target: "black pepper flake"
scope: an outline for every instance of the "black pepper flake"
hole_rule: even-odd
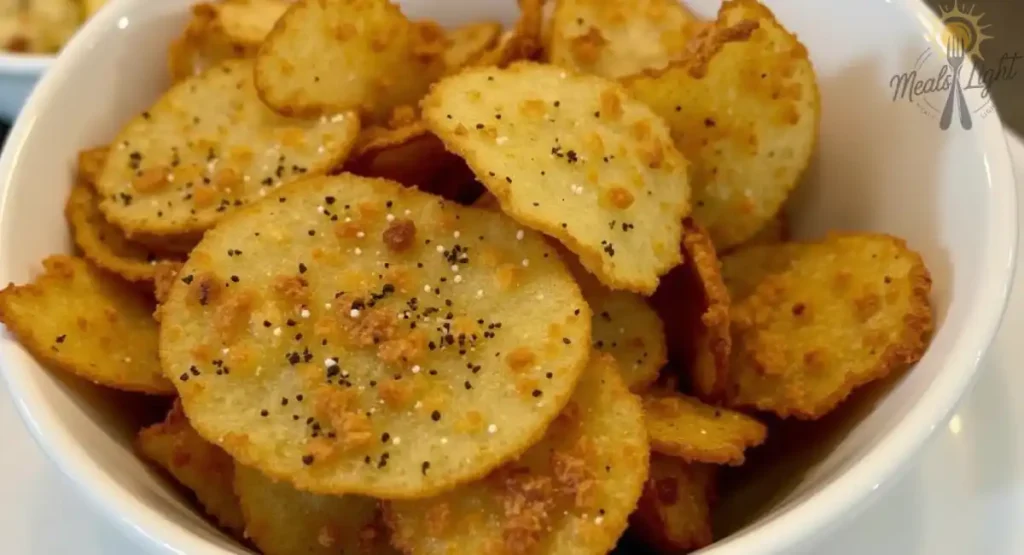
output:
[[[310,454],[302,456],[302,460],[303,464],[307,466],[312,465],[314,461],[314,456]]]
[[[471,390],[472,388],[472,384],[468,380],[464,382],[464,386],[466,390]]]
[[[569,345],[571,344],[571,340],[567,337],[563,337],[562,340],[563,343],[567,345]]]
[[[579,315],[580,315],[581,310],[577,308],[577,309],[574,310],[574,315],[578,316]]]
[[[265,409],[264,409],[260,411],[260,415],[263,417],[267,417],[269,415],[269,411]]]
[[[300,262],[298,266],[299,272],[300,274],[304,274],[307,270],[307,268],[305,264]]]
[[[232,282],[237,283],[240,281],[240,280],[239,276],[235,275],[232,275],[230,278]]]
[[[423,461],[421,465],[421,471],[423,475],[426,475],[428,470],[430,467],[430,462],[428,461]]]
[[[432,420],[436,422],[441,420],[441,414],[438,410],[434,410],[431,414],[431,416]]]
[[[281,406],[287,406],[288,402],[289,402],[287,398],[286,397],[282,397],[281,402]]]
[[[548,379],[552,379],[553,377],[553,373],[551,372],[547,372],[546,374],[546,378]]]
[[[387,443],[390,439],[390,434],[386,432],[384,432],[381,436],[381,442],[383,443]]]
[[[506,176],[508,177],[504,178],[506,179],[507,183],[511,184],[513,182],[511,177]]]
[[[532,395],[534,398],[538,398],[542,396],[542,394],[543,394],[541,390],[536,389],[532,391]]]
[[[296,325],[297,323],[294,319],[290,319],[290,318],[286,321],[286,325],[291,327]]]
[[[189,377],[188,373],[182,373],[179,377],[180,381],[185,382],[187,382],[189,378]]]
[[[61,334],[63,335],[60,335],[55,338],[55,342],[59,344],[64,342],[66,338],[66,334]]]

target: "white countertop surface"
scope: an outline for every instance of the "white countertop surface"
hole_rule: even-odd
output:
[[[962,555],[966,554],[1015,555],[1024,553],[1024,374],[1018,364],[1024,364],[1024,272],[1018,272],[1006,317],[974,390],[965,398],[949,425],[939,430],[905,475],[876,497],[862,513],[801,551],[808,554],[851,555]],[[141,552],[139,547],[120,533],[114,523],[104,520],[43,455],[23,426],[7,393],[0,395],[0,429],[3,441],[0,455],[0,552],[11,555],[46,554],[106,555]],[[1017,139],[1008,140],[1017,166],[1018,181],[1024,184],[1024,143]]]

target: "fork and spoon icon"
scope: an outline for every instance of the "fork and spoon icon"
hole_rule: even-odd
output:
[[[972,128],[972,122],[969,108],[965,101],[959,78],[960,73],[966,53],[964,39],[952,35],[947,41],[946,55],[948,64],[952,70],[952,84],[940,120],[940,128],[945,131],[950,127],[955,104],[959,104],[959,117],[962,128],[968,130]]]

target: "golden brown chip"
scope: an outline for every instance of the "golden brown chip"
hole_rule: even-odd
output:
[[[648,473],[648,449],[639,402],[626,388],[611,356],[595,353],[567,408],[548,430],[546,437],[515,461],[481,480],[431,499],[391,502],[384,511],[395,534],[392,542],[406,553],[426,555],[456,553],[542,553],[552,555],[602,555],[610,551],[626,527],[628,515],[633,511]]]
[[[125,230],[133,240],[135,235],[179,235],[201,233],[229,213],[272,192],[276,186],[309,175],[320,173],[338,165],[347,155],[358,133],[359,123],[355,115],[338,115],[311,121],[282,118],[262,105],[252,86],[252,60],[232,60],[176,85],[149,109],[128,123],[114,142],[103,173],[96,187],[103,198],[100,206],[109,221]]]
[[[72,188],[65,210],[65,215],[70,225],[74,241],[86,258],[98,266],[131,281],[154,281],[157,275],[167,271],[166,267],[177,268],[184,257],[160,253],[127,239],[121,230],[107,222],[98,207],[99,199],[88,185],[80,182]]]
[[[744,450],[764,443],[767,432],[765,426],[756,420],[739,412],[704,404],[697,399],[676,393],[656,392],[642,396],[646,423],[652,450],[658,453],[681,458],[688,462],[702,462],[737,466],[745,462]]]
[[[286,482],[275,482],[254,469],[236,463],[235,469],[234,488],[244,514],[246,535],[264,555],[330,555],[361,554],[386,555],[399,553],[389,545],[389,534],[382,522],[378,502],[372,498],[348,495],[343,496],[319,495],[299,491]]]
[[[917,361],[925,351],[933,324],[929,297],[931,278],[920,256],[908,248],[903,240],[879,234],[833,235],[821,243],[803,246],[783,271],[765,276],[750,295],[734,306],[732,321],[735,348],[730,372],[732,380],[731,403],[776,413],[783,417],[819,419],[840,404],[855,388],[903,369]]]
[[[713,401],[721,398],[726,391],[731,343],[729,316],[730,298],[722,277],[721,266],[709,236],[691,217],[684,220],[683,252],[684,264],[675,268],[663,278],[651,302],[666,323],[671,359],[690,376],[690,383],[695,394],[704,400]]]
[[[625,79],[629,92],[665,119],[678,148],[692,164],[694,218],[708,229],[717,248],[724,250],[747,240],[776,215],[808,165],[816,144],[820,109],[819,90],[805,46],[776,21],[770,10],[755,0],[725,0],[715,24],[695,36],[691,55],[663,70]]]
[[[542,46],[543,13],[546,0],[518,0],[520,15],[514,28],[501,35],[493,48],[474,60],[470,65],[480,67],[492,67],[504,68],[513,63],[519,61],[536,59],[541,53]]]
[[[449,73],[457,72],[462,68],[472,63],[490,49],[496,45],[502,32],[502,24],[495,22],[477,22],[457,27],[447,33],[449,44],[444,54],[445,65]]]
[[[233,489],[234,475],[234,462],[224,451],[200,437],[190,425],[177,400],[164,421],[145,428],[139,432],[136,442],[138,450],[146,457],[171,474],[173,478],[193,492],[200,505],[221,526],[227,529],[236,537],[242,538],[244,527],[242,510]]]
[[[171,44],[168,61],[172,77],[177,82],[230,59],[254,57],[264,39],[292,2],[278,0],[224,0],[219,2],[201,3],[192,7],[192,17],[182,35]]]
[[[433,23],[412,23],[389,0],[302,0],[289,9],[268,37],[257,57],[255,79],[260,96],[271,108],[284,115],[321,115],[355,110],[363,113],[367,121],[383,123],[396,106],[414,104],[427,92],[428,87],[445,69],[443,57],[448,43],[443,31]]]
[[[504,212],[523,224],[551,235],[580,257],[582,264],[610,288],[652,294],[660,277],[680,261],[681,220],[688,212],[687,164],[672,145],[665,125],[643,105],[628,98],[620,87],[596,77],[573,74],[549,65],[521,63],[504,70],[492,68],[470,69],[441,81],[423,102],[423,116],[431,130],[444,141],[448,149],[464,158],[484,185],[500,200]]]
[[[599,282],[594,276],[581,266],[576,256],[562,249],[563,259],[576,279],[593,314],[592,329],[592,343],[595,349],[613,356],[628,388],[634,392],[643,391],[656,381],[661,370],[667,361],[667,350],[664,327],[657,313],[643,296],[631,292],[610,290]]]
[[[102,172],[105,165],[109,148],[108,146],[101,146],[79,151],[78,158],[77,174],[78,180],[92,185],[97,182]]]
[[[396,183],[345,174],[295,183],[216,226],[193,252],[162,308],[161,354],[166,374],[173,378],[190,419],[201,435],[218,443],[242,463],[316,493],[360,493],[382,498],[423,497],[482,476],[535,443],[569,398],[590,353],[591,314],[574,280],[545,239],[532,231],[518,236],[519,227],[505,216],[458,205]]]
[[[697,31],[698,21],[676,0],[558,0],[552,22],[552,33],[548,56],[550,63],[571,69],[613,79],[635,74],[650,69],[662,69],[672,62],[687,55],[687,43]]]
[[[0,292],[0,319],[23,346],[42,363],[76,375],[98,384],[122,390],[155,394],[172,394],[175,389],[161,374],[157,351],[158,329],[152,317],[153,305],[130,285],[91,266],[83,259],[55,254],[43,261],[44,271],[32,283],[18,286],[10,284]]]
[[[716,468],[712,465],[686,462],[680,459],[653,453],[650,462],[650,474],[637,509],[630,518],[631,528],[638,532],[645,542],[666,553],[675,553],[699,549],[713,543],[711,512],[715,491],[715,478]]]

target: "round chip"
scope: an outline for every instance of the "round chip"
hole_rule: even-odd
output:
[[[655,453],[651,456],[649,477],[637,509],[630,518],[630,525],[645,542],[666,553],[688,552],[710,545],[713,541],[711,506],[715,493],[715,466],[704,464],[691,464],[676,458]]]
[[[162,309],[161,352],[165,373],[174,380],[191,421],[201,435],[218,443],[242,463],[316,493],[359,493],[381,498],[425,497],[480,477],[535,443],[569,398],[590,353],[590,312],[575,282],[545,238],[532,232],[517,237],[518,225],[502,215],[461,206],[396,183],[344,175],[311,179],[286,187],[208,232],[181,272]]]
[[[172,475],[173,478],[193,492],[200,505],[221,526],[227,529],[237,538],[243,538],[244,526],[242,511],[234,489],[234,462],[224,451],[200,437],[190,425],[177,400],[164,421],[145,428],[139,432],[136,442],[137,450]]]
[[[611,550],[626,527],[628,515],[634,510],[648,472],[648,449],[639,402],[628,391],[610,356],[595,353],[566,410],[552,425],[544,439],[515,461],[484,479],[431,499],[391,502],[385,508],[386,517],[394,532],[393,543],[405,552],[423,555],[458,553],[542,553],[550,555],[603,555]]]
[[[671,359],[689,374],[692,389],[700,398],[710,401],[721,399],[725,393],[728,382],[729,357],[731,350],[730,319],[730,298],[722,277],[721,266],[710,237],[691,217],[684,220],[683,253],[685,261],[662,279],[652,303],[666,323]]]
[[[449,45],[444,54],[444,60],[448,72],[453,73],[472,63],[490,49],[497,43],[502,31],[502,24],[495,22],[477,22],[457,27],[447,33]]]
[[[131,238],[134,233],[174,235],[204,231],[234,209],[273,192],[273,187],[309,174],[322,173],[340,163],[348,153],[358,133],[359,120],[351,114],[306,121],[283,118],[268,110],[259,100],[252,86],[252,61],[234,59],[174,86],[154,106],[127,124],[113,143],[104,171],[95,187],[103,198],[100,206],[109,221],[125,230]]]
[[[93,190],[86,184],[80,182],[72,188],[65,210],[65,215],[70,225],[75,244],[80,248],[85,257],[98,266],[131,281],[154,281],[158,275],[167,271],[167,267],[176,268],[184,257],[154,251],[143,245],[130,241],[120,229],[106,221],[98,207],[99,200]]]
[[[177,82],[227,60],[255,56],[261,44],[276,22],[290,5],[289,1],[275,0],[224,0],[219,2],[196,4],[192,9],[192,17],[181,36],[170,45],[168,61],[172,78]]]
[[[552,22],[552,32],[548,56],[549,62],[563,67],[612,79],[640,73],[649,69],[664,69],[669,63],[685,56],[687,43],[696,32],[699,22],[678,0],[558,0]]]
[[[661,71],[628,78],[625,83],[631,94],[662,116],[670,128],[676,145],[692,164],[694,218],[709,231],[717,248],[725,249],[744,242],[775,216],[803,173],[815,149],[820,111],[820,99],[816,78],[805,47],[775,20],[771,12],[757,0],[726,0],[715,23],[697,35],[693,54]]]
[[[423,115],[430,129],[445,142],[447,148],[463,157],[483,184],[499,199],[504,212],[524,224],[556,237],[580,258],[583,265],[609,287],[652,294],[660,276],[680,262],[681,219],[689,212],[687,163],[674,148],[664,123],[643,105],[630,99],[620,87],[599,78],[569,73],[555,66],[521,63],[504,70],[489,68],[470,69],[441,81],[423,102]]]
[[[389,543],[387,531],[383,525],[378,502],[371,498],[351,495],[337,496],[300,492],[287,482],[275,482],[254,469],[236,463],[234,486],[244,514],[246,536],[252,541],[263,555],[327,555],[362,554],[385,555],[398,553]]]
[[[55,254],[43,261],[44,272],[30,284],[18,286],[10,284],[0,292],[0,319],[23,347],[43,363],[104,386],[127,391],[156,394],[174,394],[175,388],[161,375],[157,349],[158,335],[157,325],[152,316],[154,305],[134,288],[116,277],[93,267],[83,259]]]
[[[385,122],[394,107],[415,103],[426,93],[429,86],[445,69],[443,57],[447,44],[443,30],[433,24],[416,24],[408,20],[397,6],[386,0],[304,0],[293,4],[266,39],[256,59],[255,80],[260,96],[270,107],[284,115],[316,115],[354,110],[361,111],[369,122]]]
[[[742,413],[705,404],[694,398],[675,393],[655,392],[643,397],[644,413],[652,450],[658,453],[681,458],[689,462],[702,462],[737,466],[744,463],[744,450],[764,443],[767,433],[766,427],[758,421]]]
[[[933,325],[929,296],[932,278],[919,255],[908,249],[903,240],[880,234],[833,235],[821,243],[804,247],[784,271],[766,276],[748,297],[735,306],[732,319],[735,346],[730,373],[732,379],[730,401],[734,404],[773,412],[782,417],[818,419],[839,405],[855,388],[903,369],[917,361],[925,351]]]

